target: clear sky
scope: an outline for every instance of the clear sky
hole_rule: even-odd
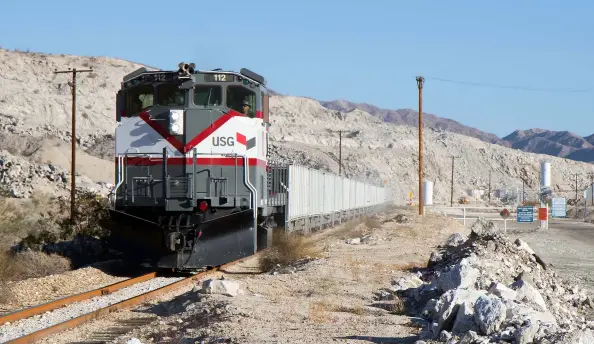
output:
[[[594,134],[594,0],[558,1],[543,0],[503,1],[428,1],[270,0],[168,1],[0,0],[0,46],[41,52],[117,57],[166,69],[174,69],[179,61],[192,61],[201,69],[221,68],[238,70],[245,67],[265,76],[270,88],[285,94],[307,96],[321,100],[344,99],[372,104],[386,108],[417,108],[418,103],[415,76],[425,75],[424,111],[453,119],[503,137],[514,130],[537,127],[555,130],[569,130],[581,135]],[[589,92],[553,92],[476,86],[438,81],[433,78],[497,85],[543,89],[588,90]]]

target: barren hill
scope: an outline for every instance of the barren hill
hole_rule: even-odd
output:
[[[0,127],[3,135],[0,144],[0,157],[38,166],[50,163],[64,170],[69,168],[70,90],[68,86],[69,76],[53,74],[54,69],[94,67],[95,73],[81,74],[78,81],[77,130],[82,150],[76,164],[79,171],[96,182],[113,182],[113,142],[115,94],[122,76],[142,66],[131,62],[105,57],[86,57],[15,52],[0,49]],[[343,171],[345,176],[385,183],[393,187],[400,201],[405,201],[409,191],[413,191],[416,198],[417,178],[417,131],[413,126],[389,123],[380,117],[358,109],[350,111],[333,110],[310,98],[276,95],[271,98],[272,142],[277,160],[295,162],[338,173],[338,135],[329,131],[341,128],[354,131],[343,140]],[[569,185],[574,179],[570,174],[587,172],[592,165],[568,160],[524,152],[485,142],[479,139],[427,127],[424,132],[424,162],[426,178],[435,182],[435,202],[449,202],[451,163],[450,155],[461,156],[456,160],[454,185],[456,197],[471,189],[486,188],[490,171],[492,175],[492,189],[521,187],[522,168],[526,168],[528,188],[537,186],[539,162],[546,158],[552,162],[553,182],[558,189],[573,189]],[[68,189],[61,178],[47,177],[62,190]],[[28,188],[34,188],[37,183],[29,181]],[[20,177],[24,181],[29,180],[24,172]]]

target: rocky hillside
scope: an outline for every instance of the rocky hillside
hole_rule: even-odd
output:
[[[39,184],[35,178],[46,178],[59,190],[67,190],[69,162],[70,94],[67,75],[53,75],[54,69],[94,67],[95,73],[81,74],[78,81],[77,122],[78,141],[81,149],[77,158],[77,171],[97,184],[103,191],[113,180],[113,166],[112,162],[115,94],[122,76],[138,68],[138,64],[106,57],[84,57],[14,52],[0,49],[0,127],[2,135],[0,150],[5,161],[11,160],[22,167],[23,173],[10,175],[11,181],[7,185],[25,185],[14,194],[26,195]],[[413,126],[389,123],[379,117],[358,109],[347,111],[329,109],[319,102],[308,98],[276,95],[271,98],[272,142],[277,160],[304,164],[327,171],[338,172],[338,135],[329,131],[340,128],[354,131],[343,139],[343,171],[345,176],[390,184],[401,201],[405,201],[410,190],[417,194],[417,131]],[[489,143],[464,135],[427,127],[424,132],[424,169],[426,178],[435,182],[435,202],[449,202],[451,163],[450,155],[460,156],[456,161],[454,186],[456,197],[476,188],[486,188],[490,171],[492,175],[492,189],[522,187],[520,176],[525,176],[529,190],[537,185],[539,162],[545,158],[551,158],[553,173],[552,180],[557,190],[571,189],[572,173],[585,173],[592,167],[588,164],[524,152]]]
[[[573,133],[566,131],[553,131],[537,128],[526,130],[517,130],[502,139],[511,144],[511,147],[525,151],[556,156],[563,157],[573,160],[589,162],[594,162],[594,134],[586,137],[582,137]]]
[[[333,101],[324,101],[320,102],[323,106],[333,110],[348,112],[357,109],[368,113],[390,123],[413,126],[418,128],[418,111],[410,109],[398,109],[394,110],[388,109],[384,109],[365,103],[354,103],[344,100],[337,100]],[[476,138],[489,143],[494,143],[508,147],[511,145],[506,141],[493,134],[484,132],[475,128],[464,125],[456,121],[431,114],[423,113],[423,125],[429,127],[440,130],[444,130]]]
[[[86,149],[92,148],[92,153],[106,151],[105,146],[113,146],[112,134],[115,128],[114,113],[114,95],[123,76],[141,66],[139,64],[107,57],[87,57],[18,52],[0,49],[0,157],[10,169],[2,183],[15,197],[30,196],[32,190],[42,188],[47,192],[49,188],[56,193],[67,193],[69,188],[71,107],[70,74],[54,74],[54,70],[65,70],[69,68],[94,69],[92,73],[77,74],[77,141],[80,146],[77,156],[78,185],[107,193],[109,183],[113,182],[113,168],[110,162],[96,157],[108,155],[86,153]],[[99,144],[107,140],[107,145]]]

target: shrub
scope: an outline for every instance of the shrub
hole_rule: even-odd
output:
[[[70,197],[60,197],[57,199],[58,211],[52,216],[52,220],[44,219],[37,222],[34,227],[24,239],[22,239],[20,245],[21,249],[28,248],[40,250],[44,245],[55,243],[59,241],[70,240],[80,236],[97,238],[99,239],[103,238],[109,234],[109,229],[112,223],[108,211],[108,200],[92,192],[86,191],[79,191],[76,197],[74,223],[70,218]]]
[[[286,265],[304,258],[320,258],[322,250],[309,238],[305,236],[293,233],[286,233],[282,231],[275,231],[273,234],[272,246],[259,257],[259,266],[262,271],[269,271],[274,268],[277,264]]]

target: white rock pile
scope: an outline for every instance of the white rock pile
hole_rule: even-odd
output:
[[[4,150],[0,150],[0,187],[8,193],[10,197],[21,198],[30,198],[35,190],[45,188],[52,193],[57,193],[66,194],[70,188],[70,173],[58,167],[51,164],[38,164],[31,162],[24,158],[15,156]],[[102,195],[107,195],[112,185],[105,183],[96,183],[86,176],[77,176],[76,179],[77,188],[83,189],[95,192]]]
[[[382,291],[384,299],[399,298],[404,301],[408,313],[427,319],[419,343],[440,342],[465,344],[486,343],[546,344],[553,343],[594,343],[594,322],[587,319],[594,311],[594,300],[576,285],[571,285],[559,278],[534,252],[527,244],[519,239],[513,242],[490,222],[480,219],[473,225],[470,237],[460,233],[453,234],[440,250],[432,254],[427,268],[412,275],[393,282],[393,286],[387,290]]]

